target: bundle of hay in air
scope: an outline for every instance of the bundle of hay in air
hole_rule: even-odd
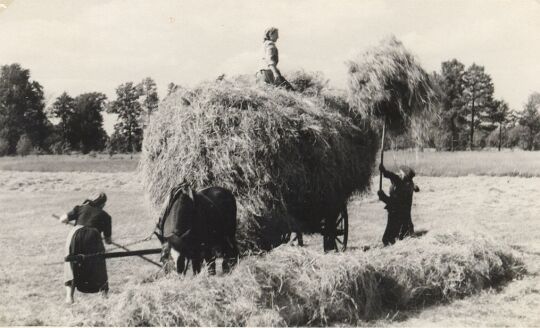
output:
[[[411,121],[415,119],[424,120],[431,112],[431,103],[434,95],[428,75],[402,43],[393,36],[384,40],[378,45],[360,54],[354,59],[348,62],[348,74],[349,102],[353,110],[357,111],[364,117],[371,118],[371,122],[378,124],[386,122],[386,126],[393,134],[398,135],[406,131],[411,125]]]
[[[345,106],[347,102],[335,100],[337,96],[291,92],[272,87],[259,86],[251,81],[237,79],[204,83],[191,90],[181,89],[164,100],[154,115],[145,135],[140,165],[147,195],[157,214],[170,189],[185,179],[196,190],[211,186],[221,186],[232,190],[237,198],[240,225],[239,242],[244,249],[268,249],[279,244],[282,233],[295,229],[308,230],[320,228],[322,217],[329,207],[344,204],[353,193],[368,191],[379,140],[369,124],[355,125],[339,106]]]

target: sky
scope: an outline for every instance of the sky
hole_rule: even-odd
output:
[[[167,84],[171,82],[185,86],[192,86],[203,80],[215,78],[220,75],[253,74],[262,67],[262,39],[264,30],[272,25],[280,29],[280,37],[277,43],[280,56],[279,68],[285,74],[292,70],[321,71],[330,81],[330,86],[346,88],[346,62],[387,36],[394,34],[412,52],[427,71],[440,70],[441,62],[455,58],[467,65],[474,63],[484,66],[493,79],[496,97],[506,100],[512,109],[521,110],[529,94],[540,91],[540,0],[395,0],[391,1],[343,0],[273,0],[173,0],[0,0],[0,65],[18,63],[31,71],[31,77],[44,87],[47,102],[52,103],[64,90],[72,96],[87,92],[104,92],[112,101],[117,86],[128,81],[138,82],[147,76],[155,79],[161,98],[166,94]],[[106,114],[105,127],[110,132],[116,118]]]

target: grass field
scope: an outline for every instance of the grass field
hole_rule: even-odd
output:
[[[99,154],[94,156],[88,155],[30,155],[23,157],[19,156],[5,157],[0,157],[0,170],[40,172],[128,172],[136,170],[138,163],[139,155],[120,154],[111,156],[103,154]]]
[[[122,245],[145,238],[153,228],[154,219],[147,213],[142,189],[134,170],[136,164],[124,160],[125,165],[111,169],[108,158],[99,158],[102,172],[84,172],[90,168],[69,170],[77,166],[84,168],[85,159],[39,157],[35,164],[25,164],[20,158],[0,159],[0,215],[3,226],[2,238],[0,239],[2,266],[0,267],[0,325],[118,325],[153,323],[144,320],[145,313],[177,308],[186,302],[195,307],[204,305],[203,298],[178,299],[182,293],[174,288],[183,288],[186,286],[220,286],[222,300],[213,302],[203,316],[209,318],[222,312],[233,322],[243,322],[232,314],[251,313],[256,306],[257,314],[247,324],[284,325],[274,307],[266,308],[253,300],[261,295],[248,293],[250,284],[244,273],[259,268],[262,272],[273,272],[273,277],[287,277],[280,272],[279,265],[285,265],[285,269],[296,258],[311,259],[295,271],[293,285],[314,287],[310,284],[319,276],[326,281],[316,286],[334,286],[336,274],[343,271],[342,279],[353,276],[366,266],[360,263],[381,261],[385,267],[394,267],[396,261],[406,257],[408,264],[422,258],[421,252],[440,258],[443,264],[469,247],[448,247],[446,255],[440,250],[429,248],[437,237],[456,233],[500,246],[500,250],[507,252],[505,244],[523,261],[528,272],[524,277],[493,288],[475,289],[472,293],[410,307],[391,310],[384,308],[368,321],[359,321],[362,326],[540,326],[540,177],[522,178],[503,174],[504,169],[487,175],[501,176],[468,176],[472,173],[480,175],[498,166],[515,166],[522,176],[537,176],[535,164],[539,153],[420,153],[418,162],[410,162],[421,174],[415,179],[422,192],[415,194],[413,218],[417,230],[428,230],[425,237],[415,240],[400,242],[392,248],[382,249],[380,241],[386,222],[384,208],[373,193],[352,199],[348,208],[350,217],[350,250],[343,255],[322,255],[322,236],[307,236],[305,250],[282,249],[265,259],[244,259],[237,273],[228,277],[172,277],[156,281],[154,285],[142,282],[159,269],[136,258],[114,259],[107,262],[112,293],[107,300],[98,295],[76,293],[76,303],[70,307],[63,304],[62,265],[65,238],[70,229],[51,218],[52,213],[60,214],[98,190],[105,190],[110,198],[106,209],[113,216],[113,239]],[[319,294],[308,293],[309,288],[284,297],[297,297],[295,304]],[[341,308],[342,297],[334,305],[311,303],[310,309]],[[132,246],[133,249],[152,248],[159,246],[156,239]],[[415,154],[396,153],[396,163],[406,162],[403,158],[415,159]],[[425,176],[428,169],[446,163],[448,169]],[[228,284],[236,282],[240,294],[228,294]],[[460,277],[460,271],[449,266],[448,277]],[[402,284],[414,287],[418,272]],[[461,166],[462,161],[484,159],[479,163]],[[500,255],[499,247],[486,248],[486,257],[492,251]],[[386,153],[389,168],[394,161],[394,155]],[[460,177],[445,176],[444,172],[461,172]],[[16,165],[20,170],[8,171],[5,165]],[[329,325],[348,324],[333,318]],[[199,313],[197,309],[183,309],[187,314]],[[372,248],[366,253],[360,251],[366,245]],[[472,271],[483,272],[481,268],[470,267]],[[284,316],[295,323],[296,316]],[[308,267],[316,265],[319,269],[312,271]],[[276,290],[282,289],[278,280]],[[325,272],[335,272],[334,275],[325,275]],[[397,272],[404,269],[397,264]],[[276,307],[289,303],[276,303]],[[238,300],[228,304],[231,298]]]
[[[532,177],[540,177],[540,152],[533,152],[507,149],[500,152],[494,151],[482,151],[438,152],[406,150],[385,152],[385,164],[390,169],[394,169],[400,165],[408,165],[414,168],[419,176],[445,176],[452,177],[472,175]],[[131,172],[137,169],[139,154],[135,154],[132,159],[129,153],[111,156],[103,154],[99,154],[94,157],[87,155],[32,155],[24,157],[0,157],[0,170],[43,172]]]
[[[481,151],[433,152],[427,151],[421,152],[412,150],[392,151],[385,152],[385,164],[391,169],[399,165],[408,165],[414,168],[418,175],[429,176],[445,176],[452,177],[472,175],[535,177],[540,177],[540,152],[536,152],[517,150],[510,150],[506,149],[500,152],[496,151]]]

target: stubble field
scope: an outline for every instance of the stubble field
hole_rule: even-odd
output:
[[[373,254],[399,253],[410,248],[419,247],[433,236],[457,233],[489,239],[491,243],[509,246],[524,264],[528,273],[501,285],[444,301],[381,313],[362,324],[381,326],[540,326],[540,277],[540,225],[539,221],[540,207],[540,179],[536,163],[540,162],[539,153],[497,153],[434,153],[416,155],[412,153],[387,153],[388,166],[403,163],[416,167],[420,175],[415,179],[422,191],[415,195],[413,215],[416,230],[424,230],[428,233],[418,240],[398,242],[393,248],[382,249],[380,240],[385,227],[386,218],[383,206],[376,198],[375,192],[351,200],[348,207],[350,220],[349,251],[334,260],[334,255],[322,255],[322,236],[316,235],[307,237],[307,249],[303,255],[340,262],[349,256],[352,263],[362,256],[361,248],[369,245]],[[113,240],[123,245],[145,238],[152,231],[155,221],[147,212],[142,188],[135,170],[137,159],[122,158],[122,165],[109,164],[115,159],[100,158],[88,160],[82,156],[77,159],[70,158],[0,159],[0,220],[2,224],[0,282],[0,325],[99,325],[149,323],[154,321],[123,321],[110,314],[118,302],[129,307],[137,300],[136,295],[127,301],[126,289],[151,289],[152,283],[142,284],[145,280],[160,269],[137,258],[112,259],[107,262],[111,291],[108,300],[96,295],[75,294],[76,303],[67,307],[63,302],[62,263],[64,244],[69,228],[59,223],[50,216],[63,213],[95,191],[103,190],[110,196],[106,209],[113,218]],[[193,281],[193,286],[200,286],[201,281],[189,277],[157,282],[157,288],[186,285],[182,280]],[[135,249],[159,247],[158,241],[152,239],[129,247]],[[285,254],[297,255],[298,251],[283,247],[270,257]],[[227,277],[203,277],[206,284]],[[279,321],[247,321],[252,324],[265,323],[284,324]],[[246,259],[246,268],[250,268],[258,259]],[[339,320],[332,320],[329,324],[339,324]],[[373,177],[375,186],[379,177]]]

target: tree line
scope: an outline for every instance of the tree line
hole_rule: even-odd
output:
[[[109,101],[106,95],[100,92],[88,92],[73,97],[65,92],[58,96],[50,106],[46,106],[42,86],[36,81],[31,80],[30,71],[17,64],[11,64],[0,67],[0,156],[17,154],[24,155],[32,153],[48,153],[61,154],[75,151],[84,153],[106,150],[111,153],[140,151],[142,142],[144,125],[148,123],[153,112],[157,110],[159,100],[155,81],[149,77],[136,84],[129,82],[120,85],[116,90],[116,99]],[[108,136],[103,126],[103,112],[116,114],[118,118],[111,136]]]
[[[117,87],[115,100],[109,101],[104,93],[88,92],[73,97],[65,92],[58,96],[50,106],[46,106],[42,86],[36,81],[31,80],[30,71],[16,63],[0,67],[0,156],[17,154],[42,153],[58,154],[76,152],[106,151],[113,153],[137,152],[141,150],[144,128],[149,122],[153,113],[157,110],[159,101],[156,83],[149,76],[139,83],[127,82]],[[521,111],[511,110],[505,100],[494,98],[494,85],[492,79],[483,66],[473,64],[467,67],[456,59],[442,62],[440,71],[431,73],[431,79],[435,93],[435,113],[425,124],[394,140],[393,146],[397,148],[407,148],[419,145],[449,151],[476,149],[487,147],[508,148],[518,147],[527,150],[540,150],[540,92],[532,92]],[[103,112],[118,115],[113,134],[108,136],[103,127]],[[166,93],[171,94],[179,87],[171,82]]]
[[[540,150],[540,93],[534,92],[529,96],[522,110],[518,111],[510,108],[507,102],[502,99],[496,99],[494,95],[494,86],[491,76],[486,72],[484,67],[473,63],[468,67],[456,59],[442,62],[440,71],[431,73],[431,80],[435,93],[436,100],[433,104],[436,108],[434,116],[419,128],[398,139],[394,146],[398,148],[408,148],[417,145],[450,151],[480,149],[485,147],[508,148],[521,148],[527,150]]]

